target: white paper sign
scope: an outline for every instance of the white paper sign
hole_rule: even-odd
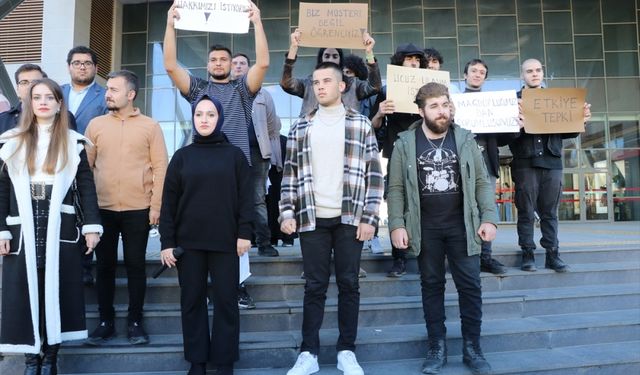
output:
[[[496,133],[519,132],[520,128],[516,121],[519,112],[517,98],[515,90],[471,93],[452,94],[451,97],[455,107],[454,122],[469,130],[475,133]]]
[[[175,28],[178,29],[209,32],[232,33],[242,34],[243,33],[248,33],[250,21],[248,17],[249,4],[248,0],[177,0],[176,5],[180,18],[175,20]]]
[[[247,252],[240,256],[239,259],[239,283],[241,283],[245,281],[250,275],[251,277],[249,258],[249,253]]]

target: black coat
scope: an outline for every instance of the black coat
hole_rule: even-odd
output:
[[[74,131],[69,131],[69,161],[64,169],[56,173],[51,196],[47,236],[45,275],[45,309],[48,343],[53,345],[67,340],[79,340],[87,337],[85,320],[81,262],[84,249],[80,248],[78,241],[82,233],[102,232],[93,176],[88,164],[82,136]],[[17,141],[13,138],[6,141],[0,150],[0,156],[3,166],[0,172],[0,238],[7,239],[11,233],[10,249],[11,253],[3,258],[2,286],[2,318],[0,328],[0,352],[15,352],[38,353],[42,344],[39,326],[37,270],[35,256],[35,240],[28,172],[24,163],[16,162],[20,155],[12,156]],[[76,179],[85,219],[83,229],[77,228],[71,190],[73,180]]]

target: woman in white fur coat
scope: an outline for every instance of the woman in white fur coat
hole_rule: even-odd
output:
[[[26,353],[25,375],[48,375],[57,373],[57,352],[62,341],[83,339],[87,337],[84,306],[81,259],[83,252],[90,253],[98,242],[102,231],[93,176],[88,164],[84,147],[88,142],[83,136],[69,129],[69,117],[60,86],[49,78],[33,81],[28,97],[23,104],[23,112],[18,127],[3,134],[0,138],[0,253],[3,257],[2,282],[2,312],[0,324],[0,352]],[[73,200],[72,186],[75,182],[84,216],[83,226],[78,228]],[[80,234],[85,236],[87,249],[81,249],[79,244]]]

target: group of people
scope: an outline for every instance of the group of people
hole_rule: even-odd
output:
[[[160,124],[134,107],[140,81],[134,73],[124,70],[109,73],[105,89],[96,82],[97,55],[88,47],[75,47],[66,58],[72,83],[60,87],[36,65],[24,64],[14,74],[20,103],[0,116],[0,253],[3,257],[3,288],[0,352],[26,352],[25,375],[57,374],[57,354],[61,341],[85,339],[86,345],[100,345],[116,335],[114,301],[118,243],[121,236],[129,293],[127,336],[133,346],[150,342],[143,326],[143,309],[146,286],[145,255],[150,227],[159,224],[162,264],[178,269],[185,360],[190,362],[189,374],[205,374],[209,362],[219,374],[231,374],[239,355],[239,307],[255,307],[244,285],[239,283],[239,260],[255,242],[260,256],[278,256],[276,229],[290,245],[293,234],[299,235],[305,280],[300,354],[287,375],[304,375],[319,372],[320,331],[333,258],[338,295],[337,368],[348,375],[365,374],[355,355],[360,298],[359,283],[362,245],[378,246],[379,205],[387,199],[393,262],[389,277],[405,275],[407,254],[417,257],[427,333],[427,353],[421,372],[437,374],[447,362],[444,298],[446,258],[459,294],[464,363],[477,375],[491,372],[480,345],[482,310],[480,271],[503,274],[506,268],[491,256],[491,242],[496,236],[495,183],[499,175],[498,146],[510,145],[523,271],[535,271],[533,228],[535,213],[540,216],[546,267],[564,273],[569,267],[558,257],[557,212],[562,183],[561,140],[578,134],[530,135],[523,130],[524,115],[520,114],[520,133],[475,135],[455,124],[451,88],[432,82],[421,87],[415,98],[419,115],[396,112],[393,98],[387,97],[373,49],[376,41],[367,33],[363,34],[364,61],[337,48],[320,48],[316,68],[305,78],[296,78],[293,72],[302,35],[298,29],[292,33],[280,84],[287,93],[303,98],[299,119],[290,128],[284,149],[274,102],[262,85],[270,63],[267,39],[258,8],[252,2],[248,13],[255,35],[255,60],[220,45],[211,46],[207,61],[208,81],[194,76],[178,64],[174,22],[181,14],[175,3],[168,11],[163,48],[165,69],[178,90],[192,106],[192,143],[177,150],[169,162]],[[419,69],[439,69],[444,60],[437,50],[399,44],[390,64]],[[89,336],[84,317],[83,285],[93,285],[91,264],[94,251],[97,259],[96,288],[100,320]],[[490,69],[483,60],[472,59],[464,66],[465,92],[480,92]],[[265,194],[271,168],[282,178],[278,195],[279,227],[270,228]],[[522,63],[523,90],[541,88],[544,74],[541,62],[531,58]],[[213,322],[208,322],[207,277],[213,279]],[[382,171],[379,152],[389,161],[386,173]],[[589,105],[584,106],[585,121],[590,118]]]

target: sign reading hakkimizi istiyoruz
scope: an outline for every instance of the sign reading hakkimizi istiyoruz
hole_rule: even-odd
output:
[[[210,32],[231,33],[237,34],[248,33],[250,21],[248,17],[250,4],[248,0],[177,0],[176,5],[180,18],[175,20],[175,29]]]

